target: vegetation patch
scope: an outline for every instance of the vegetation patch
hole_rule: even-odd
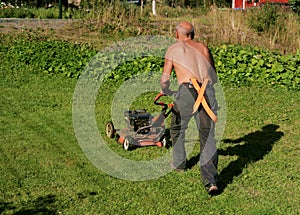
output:
[[[288,55],[284,55],[274,52],[267,51],[261,48],[253,47],[244,47],[232,45],[224,45],[220,47],[212,48],[212,53],[215,58],[215,62],[220,81],[227,86],[245,86],[249,85],[262,86],[276,86],[274,87],[282,86],[290,89],[299,90],[300,78],[300,52],[298,52],[294,55],[290,54]]]
[[[9,59],[22,64],[29,65],[35,72],[42,73],[46,73],[50,75],[62,74],[68,77],[73,77],[77,78],[90,59],[97,53],[94,49],[83,44],[78,44],[70,43],[63,41],[59,41],[48,40],[47,37],[37,37],[30,35],[25,35],[20,39],[14,39],[10,37],[6,37],[2,35],[3,41],[1,42],[0,51],[3,55],[3,59]]]
[[[224,86],[248,86],[252,85],[259,86],[280,86],[294,90],[299,90],[300,82],[300,53],[284,55],[279,53],[263,50],[265,49],[247,46],[229,45],[224,45],[219,47],[211,47],[212,53],[215,59],[215,63],[219,79]],[[53,41],[46,38],[32,38],[12,40],[8,43],[9,38],[2,36],[3,40],[1,43],[1,52],[7,54],[3,55],[3,59],[13,59],[17,62],[29,65],[37,72],[42,72],[52,75],[60,73],[68,77],[74,77],[77,79],[88,63],[98,52],[91,47],[80,44],[75,44],[62,41]],[[108,77],[116,81],[125,80],[141,73],[152,72],[160,74],[162,70],[164,61],[162,58],[153,56],[136,56],[131,61],[123,63],[111,71]],[[105,56],[101,61],[98,67],[109,66],[110,60],[116,56]]]

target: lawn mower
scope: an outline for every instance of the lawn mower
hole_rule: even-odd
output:
[[[125,150],[130,150],[135,147],[150,146],[167,147],[166,131],[165,126],[165,120],[168,116],[172,110],[174,104],[167,104],[157,101],[166,94],[159,93],[154,100],[154,104],[157,105],[162,106],[161,113],[154,117],[144,109],[130,110],[126,110],[124,113],[125,120],[127,127],[119,130],[118,133],[111,121],[106,124],[106,135],[110,138],[117,138],[118,143],[122,144]]]

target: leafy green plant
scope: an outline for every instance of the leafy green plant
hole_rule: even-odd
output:
[[[139,57],[133,60],[134,61],[125,62],[124,64],[120,65],[109,74],[108,78],[111,79],[124,81],[135,76],[139,75],[143,73],[148,73],[155,72],[159,74],[161,74],[163,66],[164,60],[161,58],[153,56],[150,56],[146,57]]]
[[[261,48],[245,47],[230,45],[225,45],[211,49],[215,58],[217,71],[221,82],[226,85],[237,86],[257,85],[262,86],[268,85],[271,86],[283,86],[292,89],[299,90],[300,78],[300,52],[298,52],[294,55],[284,55],[274,52],[267,51]]]
[[[235,46],[233,45],[224,45],[219,47],[213,47],[212,51],[215,61],[217,73],[222,84],[226,86],[248,86],[252,85],[261,86],[273,86],[277,87],[280,86],[295,90],[300,90],[300,51],[295,55],[282,55],[278,53],[266,51],[259,48]],[[111,72],[109,78],[117,80],[125,80],[141,73],[145,72],[154,71],[161,72],[163,65],[163,59],[156,57],[150,57],[142,58],[140,57],[130,62],[126,62],[115,69]]]
[[[54,8],[44,9],[46,8],[31,9],[35,15],[35,18],[44,19],[53,19],[58,18],[59,11],[57,7],[52,7]],[[65,12],[64,15],[66,14]]]
[[[52,75],[61,73],[69,77],[78,77],[80,73],[88,62],[97,52],[91,48],[85,45],[75,44],[68,43],[63,41],[52,41],[45,38],[41,40],[38,40],[42,38],[34,38],[34,37],[29,40],[22,40],[14,41],[14,45],[8,44],[1,44],[1,51],[6,52],[8,57],[20,62],[24,63],[33,67],[38,71],[47,73]]]
[[[0,9],[0,18],[34,18],[35,16],[35,15],[32,11],[32,10],[25,8],[6,8],[4,9]]]
[[[300,90],[300,51],[293,55],[282,55],[276,52],[272,52],[259,48],[255,48],[248,46],[223,45],[218,47],[211,48],[219,78],[222,84],[228,86],[248,86],[252,85],[265,86],[282,86],[294,90]],[[1,51],[7,53],[6,57],[32,66],[38,71],[50,74],[62,74],[68,77],[78,77],[91,59],[97,54],[96,50],[83,44],[75,44],[62,41],[52,41],[45,38],[36,38],[32,37],[29,41],[24,39],[11,42],[14,44],[1,44]],[[132,56],[132,61],[125,62],[121,60],[122,54],[115,53],[110,56],[105,53],[96,63],[101,61],[102,65],[91,65],[93,68],[107,66],[109,69],[109,74],[105,77],[117,81],[123,81],[140,74],[144,73],[153,72],[157,74],[161,73],[163,66],[163,58],[152,56],[143,56],[141,51],[140,55]],[[119,65],[109,65],[113,59],[121,58],[117,62],[123,62]],[[99,74],[93,74],[97,79]]]

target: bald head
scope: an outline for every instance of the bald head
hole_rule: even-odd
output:
[[[177,24],[176,29],[177,32],[179,37],[191,37],[191,39],[193,39],[194,33],[194,28],[192,24],[188,22],[184,21],[185,22],[181,22]]]

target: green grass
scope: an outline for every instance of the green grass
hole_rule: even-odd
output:
[[[227,122],[223,141],[218,145],[219,153],[219,169],[222,194],[212,198],[208,196],[200,181],[200,174],[197,163],[198,144],[191,154],[189,163],[190,169],[185,173],[172,172],[158,179],[139,182],[135,182],[117,179],[102,172],[91,163],[82,151],[75,137],[72,121],[72,101],[76,80],[57,75],[51,77],[31,70],[31,67],[25,64],[16,64],[6,61],[0,64],[1,101],[0,108],[1,131],[0,148],[0,213],[7,214],[296,214],[300,214],[299,198],[300,186],[299,165],[300,137],[299,131],[300,119],[300,92],[283,89],[246,87],[235,88],[225,87],[227,110]],[[170,149],[151,147],[125,152],[121,146],[111,140],[110,147],[122,156],[146,160]],[[110,115],[103,112],[103,116],[97,115],[99,129],[102,133],[104,124]],[[98,106],[100,110],[106,106]]]

